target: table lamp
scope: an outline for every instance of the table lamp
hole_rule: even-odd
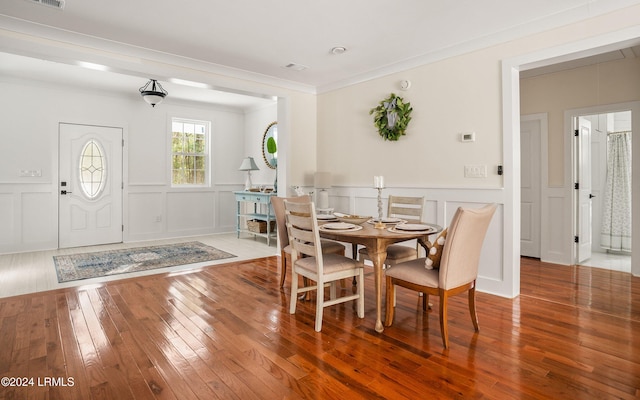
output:
[[[260,170],[259,169],[254,160],[253,157],[246,157],[242,162],[241,167],[240,165],[239,170],[243,171],[247,171],[247,178],[245,182],[245,190],[248,190],[252,188],[251,173],[251,171],[258,170]]]
[[[317,209],[329,209],[329,199],[328,192],[325,190],[331,187],[331,174],[328,172],[316,172],[314,176],[314,184],[315,188],[319,190],[317,194]]]

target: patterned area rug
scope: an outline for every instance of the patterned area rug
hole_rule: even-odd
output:
[[[176,244],[96,252],[70,255],[53,256],[59,283],[92,278],[173,266],[230,258],[236,256],[199,242],[189,242]]]

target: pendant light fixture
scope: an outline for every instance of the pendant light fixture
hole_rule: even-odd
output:
[[[144,100],[153,107],[157,104],[161,103],[168,93],[155,79],[151,79],[143,86],[139,90]]]

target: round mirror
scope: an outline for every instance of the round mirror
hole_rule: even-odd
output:
[[[277,122],[273,122],[269,124],[264,133],[262,143],[262,151],[264,160],[268,167],[272,169],[276,169],[277,165]]]

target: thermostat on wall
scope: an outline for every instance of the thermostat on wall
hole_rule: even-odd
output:
[[[463,132],[461,133],[460,134],[460,140],[463,142],[474,142],[475,140],[475,132]]]

